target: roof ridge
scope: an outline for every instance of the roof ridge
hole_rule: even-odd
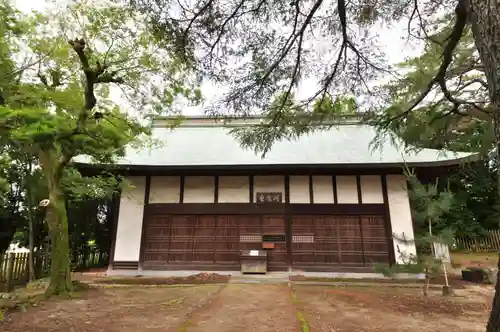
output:
[[[179,127],[231,127],[248,126],[262,124],[270,118],[263,116],[241,116],[237,117],[223,116],[184,116],[150,116],[153,127],[162,127],[172,125],[174,124]],[[351,125],[358,124],[366,125],[367,123],[362,122],[364,114],[348,114],[344,115],[341,115],[332,119],[310,124],[313,126],[344,125]]]

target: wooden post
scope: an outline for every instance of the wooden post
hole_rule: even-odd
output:
[[[4,265],[6,257],[7,259],[7,254],[0,254],[0,281],[5,280],[6,280],[5,275],[5,270]]]
[[[95,248],[92,248],[91,253],[91,262],[89,266],[88,267],[88,268],[92,268],[95,264],[95,256],[96,252]]]
[[[34,278],[36,279],[40,277],[42,269],[42,264],[41,266],[42,261],[42,257],[40,254],[41,251],[39,250],[38,249],[36,253],[33,253],[34,271]]]
[[[6,290],[7,292],[11,292],[12,290],[12,286],[13,272],[15,257],[15,253],[10,253],[7,262],[7,266],[6,285]]]

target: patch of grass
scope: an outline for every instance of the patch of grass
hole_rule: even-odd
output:
[[[310,332],[308,323],[303,314],[299,311],[297,311],[297,317],[300,323],[300,326],[301,332]]]
[[[191,320],[187,320],[181,327],[179,330],[179,332],[185,332],[187,329],[191,324]]]
[[[327,282],[338,282],[361,283],[371,283],[369,282],[378,283],[398,283],[407,284],[423,282],[423,279],[407,279],[375,278],[341,278],[319,277],[313,277],[295,276],[291,276],[288,278],[292,281],[304,281]]]
[[[36,306],[45,299],[44,294],[32,294],[18,293],[14,298],[10,299],[0,299],[0,318],[4,319],[6,314],[10,312],[19,311],[25,312],[29,306]]]
[[[45,287],[36,285],[41,283],[39,281],[36,283],[32,283],[25,287],[16,289],[14,292],[10,293],[10,298],[6,298],[0,299],[0,309],[4,317],[8,312],[21,311],[25,311],[30,307],[35,307],[39,305],[43,302],[50,299],[45,294]],[[89,285],[77,281],[73,281],[73,285],[75,291],[69,294],[57,296],[52,296],[56,299],[71,299],[83,297],[90,288]]]
[[[187,285],[210,284],[215,284],[228,283],[231,275],[205,274],[200,274],[184,277],[167,277],[163,278],[157,277],[142,277],[138,276],[129,278],[125,277],[117,277],[113,278],[111,277],[96,279],[92,282],[100,284],[132,285],[180,285],[182,284]]]
[[[451,260],[453,266],[462,267],[472,264],[477,265],[488,267],[492,267],[496,266],[498,259],[498,252],[451,252]]]
[[[291,294],[291,298],[292,304],[297,305],[298,303],[297,297],[295,292],[292,289]]]
[[[299,321],[300,325],[300,331],[303,332],[309,332],[309,326],[307,321],[305,317],[299,309],[298,306],[299,302],[296,294],[294,290],[292,288],[291,291],[291,299],[292,303],[296,308],[296,315]]]
[[[77,280],[74,280],[72,281],[73,289],[76,293],[77,292],[85,291],[89,289],[91,287],[87,284]]]
[[[179,298],[175,298],[171,299],[165,303],[164,304],[164,305],[169,306],[173,306],[178,304],[182,304],[184,301],[185,297],[181,297]]]

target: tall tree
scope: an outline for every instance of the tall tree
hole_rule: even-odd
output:
[[[0,254],[2,255],[8,249],[17,227],[21,224],[23,219],[22,210],[22,206],[24,190],[23,182],[26,175],[24,168],[24,163],[20,162],[20,155],[16,150],[3,148],[2,154],[0,156]]]
[[[394,241],[408,245],[416,245],[418,256],[402,250],[397,246],[398,256],[403,263],[391,266],[375,266],[375,271],[378,271],[388,276],[398,272],[417,273],[424,273],[425,277],[425,283],[423,289],[423,295],[428,297],[428,291],[430,278],[446,271],[442,258],[436,250],[436,246],[445,245],[450,245],[453,241],[454,234],[452,230],[448,229],[443,229],[439,230],[434,227],[439,223],[445,213],[451,209],[454,198],[451,193],[444,191],[440,191],[437,184],[429,184],[425,185],[420,182],[415,174],[406,168],[405,172],[410,188],[409,194],[412,206],[413,221],[416,227],[414,238],[409,238],[403,234],[394,234]],[[450,295],[449,286],[446,273],[446,284],[443,289],[443,295]]]
[[[64,177],[73,158],[79,155],[85,155],[99,162],[112,162],[115,157],[123,154],[125,146],[136,139],[140,134],[149,133],[148,128],[140,123],[141,112],[166,112],[179,95],[195,102],[200,96],[189,83],[186,74],[188,67],[168,49],[163,41],[156,42],[154,37],[142,24],[143,18],[130,10],[106,1],[83,1],[61,8],[50,16],[36,13],[28,22],[32,28],[24,37],[29,51],[40,59],[30,70],[16,93],[6,100],[6,106],[2,107],[0,114],[0,127],[7,137],[24,151],[36,157],[47,185],[48,191],[47,221],[51,240],[51,274],[47,295],[63,295],[72,291],[69,261],[68,224],[63,183]],[[124,98],[128,98],[139,113],[135,116],[126,113],[111,97],[111,86],[116,87]]]
[[[455,174],[448,176],[447,186],[455,195],[453,207],[440,222],[435,225],[436,229],[452,227],[458,235],[481,235],[486,229],[499,228],[500,199],[497,194],[497,185],[495,180],[495,166],[491,159],[491,153],[494,149],[493,120],[490,115],[479,111],[470,110],[453,113],[453,104],[443,95],[433,91],[433,98],[428,98],[411,112],[407,112],[403,105],[409,100],[415,100],[427,86],[430,79],[439,68],[445,40],[450,32],[451,26],[445,23],[448,21],[444,18],[438,21],[444,25],[437,33],[428,35],[433,41],[426,45],[423,54],[397,65],[405,75],[376,88],[377,97],[384,105],[391,105],[372,119],[379,131],[378,143],[383,143],[389,134],[401,138],[411,148],[423,148],[446,149],[454,151],[462,151],[479,152],[481,158],[477,162],[465,165]],[[483,105],[489,103],[487,89],[483,81],[484,73],[469,29],[458,46],[447,75],[447,81],[457,98],[480,101]]]
[[[488,9],[498,3],[475,0],[437,1],[387,1],[377,2],[362,0],[357,2],[310,0],[288,2],[282,1],[267,2],[259,0],[209,1],[132,0],[133,5],[149,15],[152,30],[172,41],[190,59],[196,60],[198,69],[214,79],[228,83],[229,90],[222,98],[223,103],[216,105],[224,111],[247,114],[256,110],[266,113],[280,94],[284,93],[286,99],[304,79],[314,78],[318,81],[318,89],[297,101],[302,104],[309,105],[330,95],[332,100],[347,93],[359,95],[370,91],[369,80],[386,73],[386,66],[378,50],[378,37],[372,28],[378,24],[408,19],[409,37],[427,42],[442,44],[438,72],[429,73],[426,89],[404,106],[409,111],[419,104],[434,88],[444,91],[446,98],[460,109],[470,108],[471,102],[465,102],[448,89],[446,80],[456,50],[460,48],[460,43],[482,43],[471,50],[479,50],[478,56],[471,58],[467,65],[476,66],[486,49],[484,44],[494,44],[496,36],[487,26],[496,24],[491,19],[497,11]],[[449,26],[441,40],[435,40],[428,35],[444,25]],[[445,20],[437,20],[434,11],[445,15]],[[483,65],[483,71],[495,70]],[[320,46],[324,52],[318,52]],[[481,103],[471,103],[477,106]]]
[[[26,154],[20,153],[16,151],[16,147],[4,136],[0,135],[0,221],[0,255],[9,247],[16,228],[22,218],[21,213],[23,167]],[[23,69],[23,64],[19,65],[13,60],[13,55],[19,47],[18,38],[26,31],[26,27],[23,23],[20,13],[12,6],[8,0],[0,0],[0,42],[0,106],[5,105],[5,101],[8,96],[10,91],[14,90],[19,80],[19,75]]]
[[[500,148],[500,0],[410,1],[349,1],[298,0],[294,1],[236,0],[232,1],[198,0],[188,2],[165,0],[131,0],[132,5],[149,14],[152,30],[174,41],[190,60],[196,57],[198,68],[215,79],[229,82],[229,91],[219,106],[226,106],[227,111],[245,115],[259,107],[267,116],[275,98],[284,92],[283,106],[304,77],[319,76],[319,88],[300,102],[306,106],[318,99],[322,102],[331,95],[332,99],[348,93],[358,95],[371,92],[368,82],[385,69],[379,59],[376,40],[369,30],[377,23],[408,18],[410,37],[442,45],[442,56],[436,71],[430,74],[424,88],[417,93],[415,98],[401,101],[396,117],[386,117],[386,124],[411,113],[436,91],[451,105],[442,112],[444,116],[481,114],[492,118],[493,140],[497,152]],[[477,81],[487,92],[488,101],[478,100],[473,96],[462,99],[449,83],[449,76],[455,76],[451,70],[459,44],[468,34],[469,29],[480,63],[466,63],[472,66],[479,65],[485,76]],[[436,29],[435,13],[445,14],[450,28],[446,38],[436,41],[429,37],[429,29]],[[500,332],[500,276],[487,330]],[[326,43],[330,48],[326,55],[314,51]],[[283,129],[276,137],[285,137],[297,134]],[[271,121],[277,122],[280,112],[272,112]],[[288,124],[296,124],[286,108]],[[500,184],[500,167],[497,167],[496,182]],[[497,166],[500,160],[500,153],[496,153]],[[500,185],[497,185],[497,194],[500,198]],[[317,44],[314,37],[321,38]],[[229,66],[228,57],[233,60]]]
[[[20,68],[16,68],[16,64],[12,57],[13,52],[16,48],[16,44],[14,40],[23,33],[23,27],[20,21],[19,13],[11,5],[8,0],[0,0],[0,34],[2,37],[0,40],[0,105],[5,104],[5,90],[15,82],[17,77],[16,73]]]

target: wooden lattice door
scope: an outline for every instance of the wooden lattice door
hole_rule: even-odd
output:
[[[375,263],[389,263],[388,239],[383,216],[344,216],[322,215],[302,215],[292,217],[292,267],[299,269],[325,271],[340,266],[369,266]]]

